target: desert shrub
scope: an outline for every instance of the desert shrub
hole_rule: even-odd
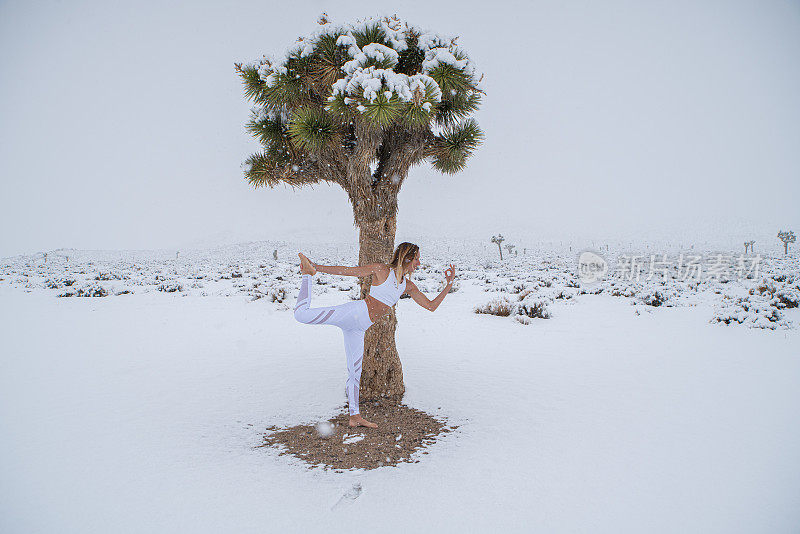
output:
[[[553,291],[553,298],[555,299],[568,300],[572,298],[573,294],[569,291],[564,288],[560,288]]]
[[[520,298],[517,304],[517,314],[530,318],[550,319],[551,315],[549,305],[552,301],[551,297],[544,296],[536,292],[529,292]]]
[[[792,322],[784,318],[778,309],[769,302],[756,296],[732,297],[725,295],[709,322],[713,323],[734,324],[743,324],[751,328],[773,329],[782,328],[787,329],[793,326]]]
[[[520,316],[521,314],[529,318],[539,318],[546,319],[550,318],[550,313],[548,309],[546,301],[538,301],[540,302],[521,303],[518,308]]]
[[[637,296],[637,299],[643,303],[650,306],[656,307],[664,305],[668,300],[668,296],[663,292],[659,290],[650,289]]]
[[[538,288],[534,286],[534,287],[530,289],[526,289],[519,294],[518,296],[518,300],[522,300],[527,297],[527,296],[537,292]]]
[[[630,285],[626,283],[622,283],[612,282],[611,286],[609,289],[609,294],[613,296],[626,297],[633,297],[636,293],[636,289]]]
[[[67,288],[61,293],[56,296],[58,297],[104,297],[108,295],[107,290],[101,286],[94,284],[90,284],[85,286],[76,288],[72,287]]]
[[[174,292],[179,292],[183,291],[182,285],[173,280],[166,280],[160,284],[157,288],[158,291],[171,293]]]
[[[603,293],[604,289],[601,285],[597,285],[594,287],[586,288],[582,288],[579,294],[598,294]]]
[[[523,283],[515,283],[507,289],[508,292],[512,294],[519,294],[525,290],[527,286]]]
[[[778,309],[793,308],[797,308],[800,301],[800,292],[797,291],[791,288],[781,288],[776,290],[770,303]]]
[[[506,298],[498,298],[491,300],[482,306],[480,305],[475,308],[474,312],[478,314],[488,314],[506,317],[516,312],[516,304]]]
[[[276,302],[281,303],[287,298],[288,292],[286,287],[282,285],[270,287],[267,293],[267,297],[270,302]]]

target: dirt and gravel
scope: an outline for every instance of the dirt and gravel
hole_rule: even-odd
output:
[[[345,405],[340,414],[330,420],[308,425],[299,425],[287,428],[267,427],[262,444],[257,446],[275,448],[281,455],[288,454],[307,462],[309,468],[320,467],[327,470],[372,469],[388,466],[394,466],[402,462],[419,462],[419,455],[413,453],[427,454],[426,448],[440,437],[458,428],[454,425],[449,427],[441,417],[435,418],[427,413],[401,404],[374,402],[361,402],[361,414],[366,420],[378,423],[378,428],[348,427],[349,416]]]

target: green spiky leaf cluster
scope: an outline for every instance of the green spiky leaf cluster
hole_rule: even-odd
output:
[[[483,140],[484,136],[477,123],[474,119],[470,119],[455,125],[447,127],[437,140],[437,145],[432,164],[440,172],[452,174],[460,171],[465,167],[467,159]]]

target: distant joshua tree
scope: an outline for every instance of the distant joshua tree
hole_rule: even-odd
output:
[[[493,236],[491,240],[492,243],[496,243],[498,247],[500,254],[500,256],[501,262],[503,258],[501,244],[506,239],[504,238],[503,238],[502,234],[498,234],[498,236]]]
[[[505,245],[505,246],[510,256],[513,253],[515,246],[516,245],[510,244]]]
[[[346,24],[332,24],[325,13],[317,21],[320,27],[310,35],[299,38],[286,53],[273,58],[265,57],[249,64],[233,64],[243,82],[245,97],[255,102],[247,128],[264,147],[243,163],[244,176],[253,187],[287,185],[297,188],[322,183],[338,185],[346,192],[353,210],[354,223],[359,230],[359,265],[390,261],[394,252],[399,192],[412,167],[427,162],[440,173],[455,174],[466,168],[468,159],[485,137],[472,115],[478,108],[483,94],[478,73],[464,50],[456,42],[458,37],[444,36],[411,26],[395,17],[369,18]],[[360,398],[400,398],[404,392],[401,364],[394,339],[397,321],[393,308],[391,314],[378,320],[366,333]],[[369,276],[360,280],[362,299],[367,295],[372,281]]]
[[[777,237],[783,242],[785,249],[785,254],[788,254],[788,247],[789,243],[793,243],[796,241],[796,237],[793,231],[789,231],[785,232],[782,230],[778,232]]]
[[[273,256],[274,260],[278,261],[278,253],[276,248],[273,252]]]
[[[753,246],[755,242],[754,240],[750,240],[752,241],[748,241],[744,242],[745,250],[745,254],[747,254],[749,249],[750,253],[753,253]]]

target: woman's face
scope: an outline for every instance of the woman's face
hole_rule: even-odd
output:
[[[420,263],[420,252],[418,249],[417,252],[414,258],[409,261],[407,267],[407,272],[414,272],[419,265]]]

